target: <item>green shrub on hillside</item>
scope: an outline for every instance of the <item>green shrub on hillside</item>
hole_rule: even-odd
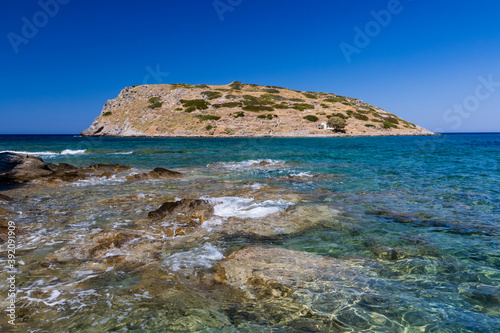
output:
[[[225,132],[229,135],[233,135],[237,132],[231,128],[225,128]]]
[[[101,116],[106,116],[104,117],[112,115],[112,112],[109,111],[102,114],[104,115]]]
[[[210,103],[202,99],[187,100],[181,99],[180,101],[183,105],[185,107],[194,107],[198,110],[201,110],[208,109],[208,106],[211,105]]]
[[[161,107],[163,103],[161,102],[156,102],[154,103],[149,105],[148,108],[152,109],[159,108]]]
[[[274,111],[274,109],[273,108],[269,106],[259,105],[248,105],[241,108],[244,109],[242,110],[255,112],[268,111]]]
[[[278,109],[289,109],[290,107],[287,102],[282,102],[279,104],[273,104],[272,107]]]
[[[200,94],[209,100],[211,100],[222,97],[222,94],[219,92],[207,91],[205,91]]]
[[[307,98],[313,99],[317,99],[318,98],[316,94],[317,93],[311,92],[303,92],[305,93],[301,93]]]
[[[192,106],[188,107],[183,111],[189,113],[190,113],[196,110],[196,107]]]
[[[280,93],[280,91],[276,89],[270,88],[265,88],[267,89],[262,89],[263,92],[266,92],[272,94],[276,94]]]
[[[333,103],[340,102],[338,103],[345,101],[345,98],[343,97],[332,97],[324,99],[325,102],[329,102]]]
[[[238,97],[239,96],[228,94],[224,97],[227,99],[234,99]]]
[[[233,108],[236,107],[241,107],[242,105],[242,103],[238,102],[227,102],[220,105],[223,107]]]
[[[304,102],[304,100],[299,98],[291,98],[288,100],[292,101],[297,102]]]
[[[236,90],[240,90],[246,85],[238,81],[235,81],[228,85],[231,87],[231,88]]]
[[[200,121],[211,120],[218,120],[222,117],[219,116],[209,115],[204,115],[199,117]]]
[[[234,118],[245,117],[245,116],[244,112],[240,111],[238,112],[236,112],[234,116]]]
[[[303,119],[313,122],[315,122],[319,120],[319,118],[313,115],[306,115],[308,116],[304,116]]]
[[[301,111],[303,111],[307,109],[314,109],[314,106],[310,104],[302,103],[297,103],[299,104],[294,104],[292,108]]]
[[[177,108],[173,111],[181,111],[184,109],[180,108]]]
[[[373,128],[376,126],[372,124],[365,124],[366,127]]]
[[[353,116],[355,118],[359,120],[366,121],[367,121],[370,119],[366,116],[358,113],[354,113]]]
[[[208,131],[212,129],[214,127],[212,125],[208,125],[203,128],[207,131]]]
[[[398,128],[399,127],[391,123],[385,121],[384,123],[383,121],[383,128],[386,129],[394,128]]]
[[[199,88],[204,89],[210,88],[208,85],[204,84],[198,84],[200,85],[195,85],[195,88]]]
[[[322,108],[329,108],[330,106],[326,104],[320,104]]]
[[[399,124],[399,122],[396,118],[392,117],[388,117],[390,118],[386,118],[385,121],[386,121],[393,124]]]
[[[179,83],[177,84],[171,84],[170,89],[184,88],[189,89],[196,87],[194,86],[189,84]]]
[[[151,98],[150,97],[148,101],[151,105],[152,104],[159,102],[160,102],[161,98],[159,97],[152,97]]]

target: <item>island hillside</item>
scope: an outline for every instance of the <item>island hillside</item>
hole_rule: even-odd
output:
[[[223,136],[254,137],[270,136],[281,137],[338,136],[350,135],[356,136],[401,135],[432,135],[430,131],[404,120],[393,114],[355,98],[345,97],[330,93],[299,91],[280,87],[245,84],[237,81],[227,85],[207,85],[169,84],[131,86],[122,90],[117,98],[108,101],[100,114],[89,128],[81,134],[84,136],[181,137],[200,137]]]

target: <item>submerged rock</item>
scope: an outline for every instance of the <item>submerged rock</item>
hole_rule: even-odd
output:
[[[9,226],[9,221],[5,219],[1,218],[0,219],[0,244],[2,244],[6,242],[8,238]],[[21,228],[16,224],[15,223],[12,227],[11,225],[11,231],[13,231],[15,236],[24,234],[24,230]]]
[[[192,220],[198,220],[199,224],[208,219],[212,216],[214,212],[214,208],[208,201],[199,199],[181,199],[183,200],[172,202],[166,202],[158,209],[149,213],[148,216],[153,219],[158,220],[163,218],[168,217],[172,218],[181,215]]]
[[[281,323],[303,322],[306,326],[312,325],[322,332],[352,324],[345,321],[348,316],[340,316],[345,311],[355,311],[351,308],[369,287],[369,278],[364,277],[361,263],[350,262],[287,249],[268,247],[248,247],[233,253],[217,265],[217,273],[215,277],[218,282],[229,285],[242,292],[245,298],[244,302],[264,302],[268,313],[280,318]],[[352,315],[352,321],[357,319]],[[339,313],[339,319],[335,316]]]
[[[273,237],[294,234],[313,228],[330,227],[337,223],[336,217],[340,212],[326,205],[316,205],[314,206],[300,205],[298,206],[290,206],[285,210],[257,218],[240,218],[230,217],[227,221],[221,225],[219,231],[225,234],[234,236],[267,237]]]
[[[0,194],[0,200],[4,201],[8,201],[9,202],[14,200],[10,197],[6,195],[2,194]]]
[[[178,172],[162,168],[155,168],[155,169],[148,173],[144,173],[132,175],[128,177],[127,176],[127,181],[132,181],[149,180],[153,179],[160,180],[169,180],[181,178],[185,176],[185,174]]]

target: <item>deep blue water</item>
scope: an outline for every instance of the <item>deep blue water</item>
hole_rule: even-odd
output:
[[[379,280],[373,287],[377,295],[392,295],[390,302],[396,316],[392,320],[407,323],[408,332],[499,332],[500,326],[500,134],[446,134],[441,136],[409,137],[332,138],[257,138],[251,139],[229,138],[86,138],[75,136],[0,136],[0,151],[18,151],[35,153],[51,163],[64,162],[81,166],[98,163],[119,163],[142,169],[151,169],[155,167],[177,168],[208,176],[214,173],[207,165],[271,159],[285,164],[288,168],[243,171],[239,169],[216,176],[229,181],[246,181],[261,182],[272,178],[271,184],[302,193],[317,194],[314,198],[320,203],[326,202],[342,211],[340,219],[342,227],[312,230],[278,242],[277,246],[338,258],[361,258],[374,261]],[[340,176],[306,182],[280,182],[278,177],[302,173]],[[380,254],[389,248],[393,255]],[[390,312],[387,308],[372,311]]]

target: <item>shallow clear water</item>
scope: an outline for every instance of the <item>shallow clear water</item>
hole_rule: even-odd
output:
[[[87,138],[72,136],[0,136],[0,151],[22,151],[37,154],[49,163],[62,162],[82,166],[98,163],[118,163],[132,166],[134,172],[163,167],[187,173],[190,177],[178,181],[125,183],[124,174],[108,179],[95,179],[56,186],[12,190],[18,200],[12,204],[0,202],[1,207],[23,213],[10,218],[27,231],[19,239],[19,272],[18,299],[20,310],[19,326],[25,331],[52,332],[190,331],[211,332],[300,332],[285,320],[270,319],[258,303],[245,308],[244,315],[234,315],[235,308],[242,313],[236,296],[224,286],[199,283],[219,261],[236,249],[252,243],[266,244],[346,260],[364,260],[362,296],[317,294],[318,298],[324,297],[323,308],[331,310],[332,298],[345,297],[346,306],[331,313],[342,325],[338,331],[396,332],[500,332],[500,134],[463,134],[429,137],[201,139]],[[218,237],[209,232],[195,241],[163,247],[160,266],[149,269],[116,268],[109,262],[87,262],[81,258],[67,263],[45,263],[48,254],[68,244],[81,244],[91,235],[141,228],[145,237],[158,237],[158,230],[142,222],[147,214],[169,198],[217,198],[219,219],[204,229],[213,231],[229,217],[258,218],[287,209],[291,195],[300,198],[295,205],[326,206],[341,212],[331,218],[332,223],[287,236],[267,240],[244,237]],[[262,161],[271,163],[262,168],[255,163]],[[0,285],[4,291],[7,285],[2,275]]]

